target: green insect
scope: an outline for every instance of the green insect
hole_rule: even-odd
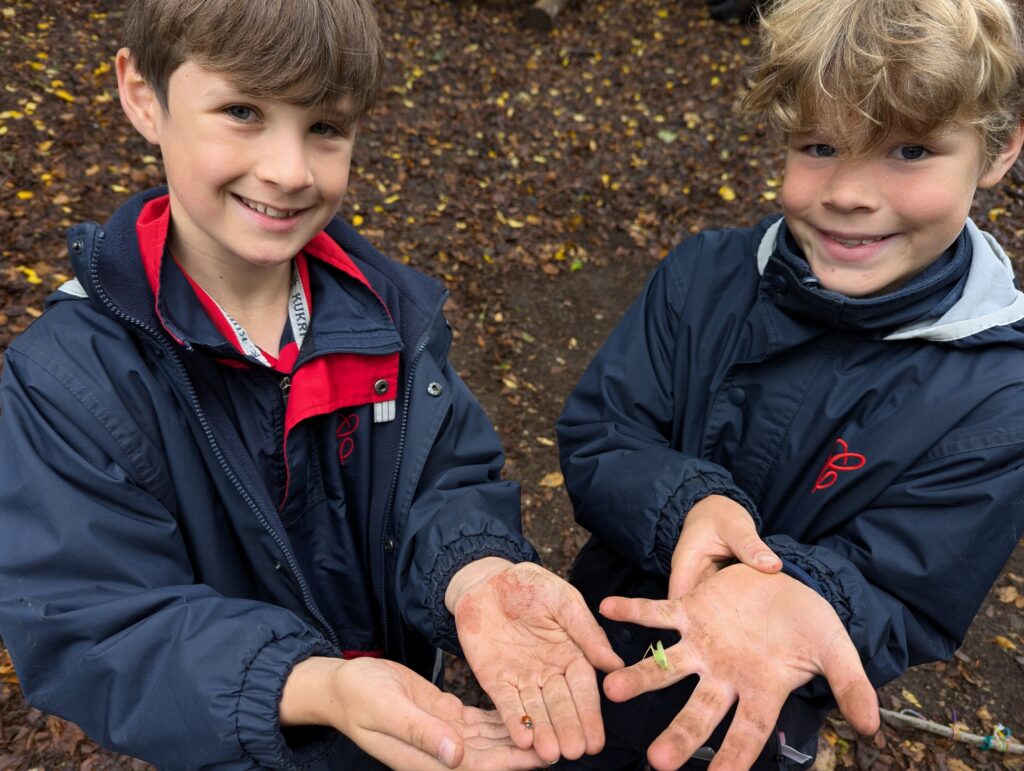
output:
[[[644,655],[644,659],[649,655],[653,656],[656,663],[659,668],[666,671],[670,668],[666,653],[662,641],[658,640],[655,644],[649,645]]]

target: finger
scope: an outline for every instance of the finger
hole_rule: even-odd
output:
[[[611,596],[603,599],[598,610],[606,618],[617,621],[622,621],[660,629],[679,629],[679,606],[676,600],[653,600],[642,598],[632,598]]]
[[[524,710],[515,720],[509,731],[515,738],[518,733],[526,734],[528,738],[532,738],[532,745],[535,752],[547,763],[554,763],[559,757],[559,744],[557,736],[540,688],[533,686],[520,688],[520,696]],[[524,714],[530,717],[533,727],[527,727],[522,719]],[[516,744],[522,747],[517,737]]]
[[[609,699],[616,702],[623,702],[645,693],[667,687],[696,672],[695,662],[681,643],[664,650],[667,669],[663,669],[657,662],[654,657],[646,658],[633,665],[609,674],[604,680],[604,691]]]
[[[467,739],[467,745],[465,767],[479,769],[507,769],[511,771],[527,771],[547,765],[533,750],[524,750],[507,743],[491,743],[477,739]],[[399,765],[395,768],[404,768]]]
[[[462,761],[464,745],[461,737],[453,725],[425,710],[413,701],[397,700],[389,709],[386,721],[376,721],[376,725],[366,726],[377,735],[387,736],[441,762],[451,768],[457,767]],[[432,702],[434,707],[445,704],[444,700],[436,699]],[[445,697],[451,694],[438,694]]]
[[[558,744],[560,755],[571,760],[577,759],[584,753],[585,745],[584,733],[571,692],[565,678],[558,676],[550,678],[544,685],[543,695],[548,715],[550,716]]]
[[[598,689],[596,675],[593,668],[583,662],[570,664],[566,672],[566,680],[574,701],[584,735],[586,754],[596,754],[604,748],[605,737],[600,705],[600,694]]]
[[[719,749],[711,765],[711,769],[726,768],[751,768],[772,734],[784,702],[784,698],[745,698],[742,694],[736,713]]]
[[[654,768],[676,769],[689,759],[705,742],[727,713],[734,700],[734,692],[701,681],[684,707],[665,730],[657,737],[648,750],[648,760]]]
[[[704,554],[700,548],[685,546],[680,544],[673,556],[673,562],[669,578],[668,599],[678,599],[694,588],[703,580],[718,570],[716,564]]]
[[[535,721],[535,717],[525,706],[521,695],[518,689],[507,683],[500,683],[485,689],[494,703],[498,713],[507,731],[517,746],[522,749],[530,749],[534,744],[534,734],[532,730],[526,729],[522,722],[524,715],[528,715]]]
[[[880,718],[876,692],[868,679],[857,651],[843,628],[831,640],[827,656],[824,661],[822,671],[829,684],[841,713],[852,726],[861,734],[868,735],[875,733],[880,727]]]
[[[558,606],[555,618],[565,631],[579,647],[589,662],[602,671],[609,672],[624,667],[624,662],[613,650],[606,634],[590,611],[578,590],[566,583],[564,592],[565,598]]]

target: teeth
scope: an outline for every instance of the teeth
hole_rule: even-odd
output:
[[[833,236],[833,240],[843,245],[852,247],[874,243],[883,239],[885,237],[881,237],[869,239],[844,239]]]
[[[284,219],[292,216],[299,210],[279,210],[242,198],[240,200],[249,208],[272,218]]]

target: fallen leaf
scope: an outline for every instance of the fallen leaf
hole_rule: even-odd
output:
[[[1015,602],[1020,596],[1020,594],[1016,587],[1012,585],[998,588],[995,593],[1000,602],[1007,603]]]
[[[919,710],[922,709],[921,703],[913,693],[906,689],[902,689],[901,694],[903,698],[915,708]]]
[[[547,474],[540,480],[539,485],[540,487],[551,488],[556,488],[562,486],[564,483],[564,478],[561,472],[555,471]]]
[[[735,192],[729,185],[722,185],[718,191],[718,195],[723,199],[728,202],[734,201],[737,197]]]
[[[999,636],[994,637],[992,641],[1005,650],[1010,651],[1018,650],[1016,644],[1004,636],[999,635]]]

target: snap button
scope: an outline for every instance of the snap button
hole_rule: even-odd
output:
[[[773,292],[781,294],[785,292],[788,287],[788,283],[784,276],[777,274],[772,274],[769,280],[769,284]]]
[[[395,543],[393,539],[389,536],[385,537],[383,546],[385,553],[392,553],[395,548]]]
[[[734,405],[738,406],[743,404],[746,399],[746,395],[743,389],[739,388],[732,388],[728,393],[728,400]]]
[[[72,251],[76,254],[81,254],[84,249],[84,242],[80,239],[75,239],[71,244]]]
[[[373,386],[374,392],[378,395],[382,395],[388,392],[389,386],[388,382],[384,379],[380,379],[375,382]]]
[[[820,282],[818,278],[812,275],[804,276],[800,281],[801,285],[808,288],[818,288],[821,286]]]
[[[443,392],[443,387],[440,383],[436,382],[431,382],[427,387],[427,393],[432,396],[436,397],[440,396]]]

